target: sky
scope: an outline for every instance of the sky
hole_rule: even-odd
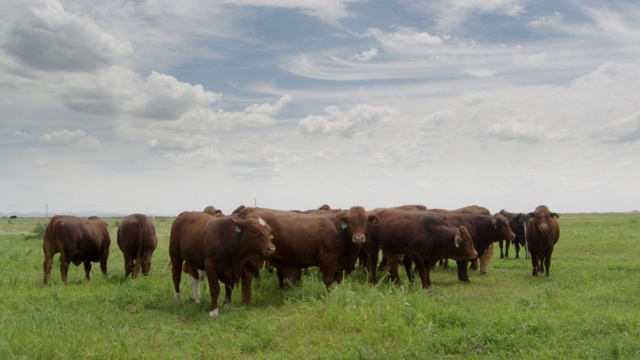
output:
[[[171,215],[212,205],[228,214],[240,205],[307,210],[326,204],[338,209],[361,205],[368,209],[409,204],[450,209],[476,204],[497,211],[529,212],[542,203],[557,212],[624,212],[640,209],[640,1],[543,0],[247,0],[189,1],[157,0],[114,1],[0,0],[0,165],[0,214],[42,212],[51,214],[105,212]]]

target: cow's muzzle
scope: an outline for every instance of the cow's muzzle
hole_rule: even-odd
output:
[[[543,233],[548,231],[549,227],[547,223],[541,223],[538,227],[539,231]]]
[[[356,244],[361,244],[365,243],[366,239],[366,237],[364,234],[361,234],[357,235],[353,235],[352,237],[352,241]]]
[[[275,245],[272,244],[263,249],[263,255],[266,256],[270,256],[274,253],[276,249]]]

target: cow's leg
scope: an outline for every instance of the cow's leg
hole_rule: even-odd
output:
[[[500,258],[504,258],[505,256],[503,252],[503,246],[504,240],[499,240],[498,242],[500,250]],[[507,245],[508,246],[508,243],[507,241]],[[507,249],[509,248],[507,247]]]
[[[205,263],[206,271],[206,275],[208,279],[208,283],[210,291],[211,302],[209,316],[219,316],[219,311],[217,301],[220,291],[220,287],[218,277],[216,272],[213,266],[208,266],[207,267]],[[199,295],[199,287],[198,289],[198,297]],[[195,298],[195,291],[194,296]],[[230,298],[230,292],[229,295]]]
[[[134,271],[134,262],[133,258],[129,255],[126,255],[124,256],[125,260],[125,278],[129,277]],[[135,278],[135,274],[131,277]]]
[[[552,252],[550,251],[545,254],[544,264],[545,268],[545,276],[548,277],[550,276],[550,268],[551,258]]]
[[[532,274],[533,276],[537,276],[538,262],[538,256],[535,254],[531,253],[531,260],[533,269]]]
[[[109,249],[107,248],[103,250],[99,260],[101,271],[104,277],[105,276],[106,278],[107,274],[107,265],[109,253]]]
[[[405,256],[402,262],[409,281],[412,282],[414,281],[414,275],[412,269],[412,263],[411,259],[407,256]]]
[[[505,240],[506,244],[505,245],[505,252],[504,257],[507,258],[509,257],[509,250],[511,243],[511,241],[509,241]],[[502,242],[502,241],[503,240],[499,241]]]
[[[234,286],[235,285],[231,284],[225,283],[225,295],[224,306],[227,307],[231,305],[232,299],[232,293]]]
[[[180,286],[183,263],[183,259],[173,258],[171,259],[172,269],[172,278],[174,286],[174,301],[177,302],[180,300]]]
[[[516,255],[515,254],[515,259],[519,259],[520,244],[517,242],[514,243],[514,244]]]
[[[92,266],[91,261],[87,260],[84,260],[83,265],[84,265],[85,275],[86,280],[89,281],[90,279],[90,273]]]
[[[190,277],[193,294],[194,300],[196,303],[200,303],[201,296],[200,291],[200,281],[202,277],[206,275],[206,272],[198,270],[196,274],[191,274],[191,277]],[[216,282],[217,284],[217,279]]]
[[[393,281],[397,284],[401,284],[402,283],[398,272],[398,259],[397,255],[393,254],[391,254],[387,256],[389,272],[392,280]]]
[[[425,261],[421,258],[414,258],[413,261],[414,261],[416,265],[416,269],[418,272],[421,279],[422,285],[423,288],[428,289],[432,287],[432,285],[430,279],[430,266],[425,266]]]
[[[255,276],[254,269],[244,269],[243,275],[241,279],[242,299],[245,304],[249,304],[252,303],[252,295],[251,291],[252,281]]]
[[[43,266],[44,268],[44,273],[43,284],[48,284],[49,282],[52,269],[53,257],[55,255],[50,253],[45,250],[45,258]]]
[[[147,276],[148,275],[150,271],[151,265],[152,252],[151,251],[148,251],[144,252],[141,258],[142,260],[141,268],[143,276]]]
[[[470,282],[467,267],[468,261],[464,260],[466,261],[456,261],[457,264],[458,276],[459,281],[468,282]]]
[[[371,245],[368,257],[368,263],[367,261],[370,282],[374,284],[377,283],[377,269],[378,255],[378,251],[377,249],[373,250]]]
[[[477,258],[470,261],[469,269],[476,270],[478,270],[478,258]]]

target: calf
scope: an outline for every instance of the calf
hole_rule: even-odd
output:
[[[531,258],[533,269],[532,275],[536,277],[538,272],[545,272],[546,277],[550,276],[549,269],[554,246],[558,242],[560,231],[559,226],[556,220],[559,216],[556,212],[551,212],[546,205],[541,205],[536,207],[535,211],[528,214],[529,219],[526,229],[526,241]]]
[[[142,214],[132,214],[125,217],[122,221],[118,229],[117,236],[117,243],[124,256],[125,270],[125,277],[131,276],[135,279],[142,268],[142,273],[146,276],[150,272],[152,255],[157,246],[157,240],[155,228],[150,217]]]
[[[102,273],[107,276],[107,261],[111,242],[106,222],[97,217],[92,217],[85,219],[73,216],[57,215],[52,217],[46,229],[43,243],[44,259],[44,284],[49,284],[54,254],[60,253],[60,269],[63,284],[67,284],[67,275],[70,262],[77,266],[84,263],[86,281],[90,279],[91,262],[99,262]]]
[[[215,217],[203,212],[183,212],[174,221],[171,228],[169,250],[172,266],[172,275],[175,293],[173,298],[179,302],[181,274],[183,269],[192,276],[192,284],[195,302],[200,302],[199,281],[204,271],[208,280],[211,298],[210,316],[218,316],[217,299],[220,291],[219,280],[225,284],[225,303],[230,304],[233,285],[242,278],[242,296],[245,303],[251,303],[251,282],[258,263],[275,251],[275,247],[271,240],[278,236],[262,218],[254,216],[243,218],[236,216]]]

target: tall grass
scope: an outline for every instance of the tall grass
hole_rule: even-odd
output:
[[[260,280],[254,282],[254,305],[242,306],[239,288],[234,292],[232,306],[221,310],[219,318],[210,318],[207,313],[209,299],[207,286],[203,285],[202,304],[193,303],[188,278],[182,277],[183,300],[177,304],[173,303],[171,275],[163,270],[168,260],[168,234],[173,219],[154,219],[159,239],[150,277],[125,281],[122,255],[115,242],[116,219],[108,219],[112,240],[108,277],[102,277],[98,267],[94,266],[91,280],[86,283],[82,267],[70,267],[68,286],[61,285],[56,255],[50,286],[42,286],[42,239],[32,237],[35,226],[46,219],[0,219],[0,359],[116,358],[299,359],[475,358],[508,359],[568,358],[573,359],[627,359],[640,357],[640,259],[640,214],[562,214],[560,240],[553,255],[550,278],[531,276],[531,261],[493,258],[487,275],[471,274],[471,284],[459,283],[455,268],[447,270],[437,269],[432,272],[433,289],[426,291],[417,283],[390,284],[386,278],[375,285],[368,284],[363,268],[327,292],[316,270],[298,285],[285,290],[279,289],[275,275],[262,270]]]

